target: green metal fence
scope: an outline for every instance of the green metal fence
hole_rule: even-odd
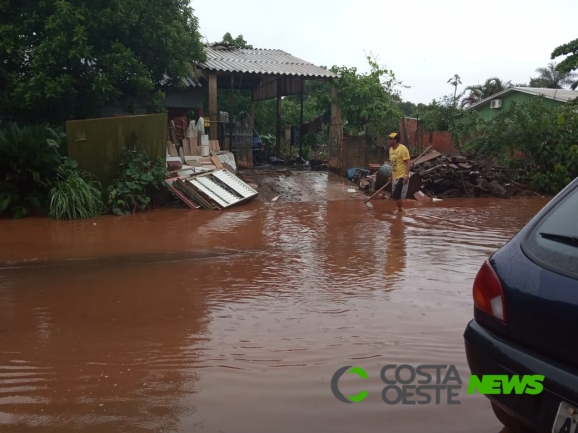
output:
[[[117,175],[123,147],[143,152],[152,158],[162,157],[166,156],[168,114],[161,114],[130,116],[69,121],[65,124],[68,137],[68,148],[69,156],[77,161],[80,167],[90,172],[105,186],[111,183]]]

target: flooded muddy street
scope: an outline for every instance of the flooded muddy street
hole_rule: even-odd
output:
[[[57,222],[46,219],[2,220],[0,226],[0,432],[298,432],[502,432],[502,425],[496,420],[485,397],[467,394],[468,372],[462,334],[473,313],[472,282],[481,264],[546,204],[547,198],[521,199],[458,199],[423,205],[411,202],[403,216],[394,215],[394,203],[376,199],[371,209],[358,200],[299,203],[252,203],[226,212],[162,210],[124,217],[105,217],[87,221]],[[460,406],[448,405],[444,395],[439,405],[389,405],[382,400],[381,368],[388,364],[433,364],[456,365],[464,385],[459,393]],[[353,405],[340,402],[331,391],[331,378],[343,366],[359,366],[368,373],[368,379],[345,374],[338,385],[346,397],[367,389],[367,399]]]

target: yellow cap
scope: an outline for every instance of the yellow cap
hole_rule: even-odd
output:
[[[398,134],[394,132],[390,134],[389,133],[389,137],[393,139],[394,138],[398,135]]]

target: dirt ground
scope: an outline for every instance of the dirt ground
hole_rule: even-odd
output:
[[[281,168],[279,169],[249,170],[244,171],[240,174],[241,178],[258,190],[259,194],[257,200],[263,202],[269,202],[279,195],[278,202],[317,202],[355,199],[360,200],[370,196],[360,189],[357,184],[332,172],[304,170],[303,171]]]

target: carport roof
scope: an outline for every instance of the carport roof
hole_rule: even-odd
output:
[[[240,49],[219,45],[205,46],[207,58],[206,62],[198,62],[197,67],[202,70],[214,72],[235,73],[262,75],[272,75],[292,77],[300,77],[312,79],[328,79],[337,78],[336,74],[298,58],[281,50],[255,49]]]

